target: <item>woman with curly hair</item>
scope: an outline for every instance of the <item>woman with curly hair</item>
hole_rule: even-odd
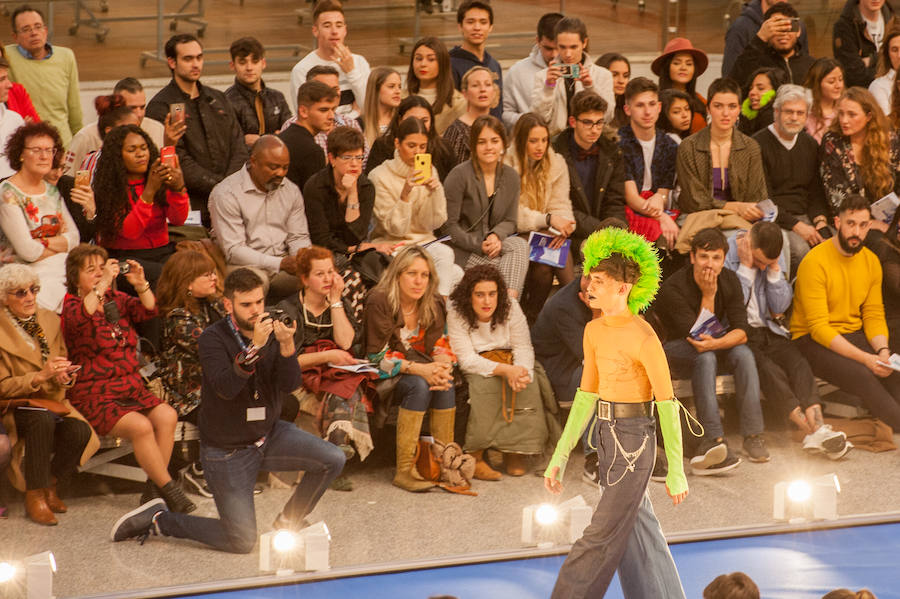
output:
[[[469,269],[450,296],[452,307],[448,315],[449,337],[460,367],[469,384],[470,410],[464,449],[476,458],[475,478],[483,480],[498,480],[501,476],[482,459],[484,450],[490,448],[503,452],[506,472],[513,476],[520,476],[526,473],[526,456],[541,454],[548,437],[548,432],[540,388],[535,377],[536,365],[527,321],[518,303],[510,298],[501,274],[494,265],[478,265]]]
[[[40,307],[60,313],[65,292],[65,265],[67,253],[79,243],[78,228],[57,188],[43,179],[53,169],[55,156],[64,150],[58,131],[53,126],[43,122],[24,124],[8,138],[5,150],[11,166],[17,172],[0,184],[0,263],[13,261],[30,264],[41,282],[41,291],[37,300]],[[79,187],[71,192],[85,200],[93,201],[89,187]]]
[[[106,133],[113,127],[125,124],[140,125],[140,119],[127,104],[125,97],[120,94],[97,96],[94,100],[94,104],[99,120],[94,124],[87,125],[74,135],[63,160],[64,174],[74,176],[77,171],[87,167],[82,165],[100,149]],[[95,162],[91,161],[90,166],[95,166]]]
[[[517,231],[525,236],[533,231],[556,236],[550,247],[559,247],[575,230],[575,221],[569,194],[569,174],[565,159],[553,149],[549,142],[549,127],[540,115],[529,112],[520,116],[514,128],[511,151],[506,153],[504,162],[516,170],[520,178],[520,188],[517,223]],[[529,320],[533,323],[548,296],[555,276],[563,286],[573,280],[573,261],[570,257],[563,268],[556,268],[539,262],[529,262],[521,304]]]
[[[165,262],[175,250],[169,242],[167,224],[179,226],[185,222],[190,208],[182,172],[178,164],[162,164],[158,150],[148,134],[135,125],[128,125],[111,130],[104,140],[104,147],[94,175],[93,186],[97,199],[97,241],[108,249],[111,257],[120,259],[131,258],[141,263],[151,284],[155,286]]]
[[[823,136],[834,120],[837,113],[837,103],[845,89],[843,68],[839,62],[832,58],[823,57],[815,61],[808,72],[804,85],[812,91],[813,100],[806,126],[807,132],[821,143]]]
[[[367,177],[372,170],[394,157],[395,149],[395,141],[401,122],[410,117],[422,120],[425,125],[427,140],[427,151],[432,157],[432,165],[436,167],[438,176],[441,182],[455,165],[453,155],[433,126],[435,116],[432,108],[428,101],[417,95],[410,95],[403,99],[395,112],[391,121],[385,133],[376,139],[372,146],[363,171]]]
[[[900,137],[897,132],[891,131],[886,118],[871,93],[862,87],[851,87],[844,92],[837,104],[837,117],[823,137],[820,149],[820,173],[831,210],[836,214],[843,199],[851,194],[858,194],[867,198],[870,203],[876,202],[891,192],[900,192],[900,178],[894,176],[900,164]],[[883,232],[887,231],[888,224],[874,218],[871,228]]]
[[[438,135],[442,135],[449,125],[466,112],[466,103],[462,94],[455,88],[449,53],[445,46],[437,37],[428,37],[418,40],[412,49],[406,82],[406,93],[420,96],[430,103],[434,117],[434,128]]]

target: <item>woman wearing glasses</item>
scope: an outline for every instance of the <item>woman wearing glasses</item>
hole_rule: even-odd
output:
[[[164,264],[174,251],[174,245],[169,242],[168,225],[180,226],[185,222],[190,208],[182,172],[176,161],[164,164],[160,159],[158,150],[148,134],[136,125],[125,125],[111,130],[103,139],[103,148],[94,173],[93,186],[97,200],[96,230],[98,243],[108,249],[111,258],[135,260],[141,264],[151,285],[155,287]]]
[[[160,360],[160,378],[162,382],[166,401],[177,411],[179,419],[197,425],[201,392],[202,372],[198,357],[198,339],[204,329],[225,315],[224,305],[217,287],[217,275],[212,260],[203,253],[191,250],[177,252],[165,263],[158,284],[157,301],[164,318]],[[184,479],[189,488],[206,497],[212,496],[205,484],[202,468],[198,459],[184,470]]]
[[[56,187],[44,181],[44,177],[53,168],[55,156],[64,149],[57,129],[48,124],[40,122],[23,125],[10,136],[5,149],[10,164],[17,172],[0,184],[0,262],[16,261],[30,264],[41,282],[41,291],[38,306],[60,313],[65,292],[65,265],[67,252],[79,243],[78,228]],[[72,190],[73,198],[77,195],[83,199],[93,201],[89,187],[79,186]]]
[[[196,508],[169,474],[167,467],[172,453],[177,415],[175,410],[147,389],[139,371],[138,338],[133,326],[157,316],[156,300],[139,262],[132,260],[126,261],[130,268],[125,277],[138,294],[137,298],[111,288],[120,270],[119,261],[109,258],[105,248],[82,243],[70,252],[66,264],[67,291],[62,314],[63,329],[71,361],[82,367],[69,395],[70,402],[87,418],[98,434],[125,438],[131,441],[136,459],[149,478],[141,504],[156,496],[162,496],[171,510],[186,513]]]
[[[16,488],[25,492],[25,512],[31,520],[41,525],[56,525],[58,521],[54,514],[67,512],[67,506],[59,497],[57,490],[58,483],[65,480],[99,448],[99,441],[86,420],[66,399],[66,393],[76,379],[77,366],[68,360],[59,318],[54,312],[38,307],[36,298],[41,286],[35,271],[26,265],[11,264],[0,269],[0,390],[1,435],[7,429],[13,448],[13,458],[10,479]],[[10,406],[8,400],[17,400],[17,405]],[[0,447],[0,465],[4,462]]]
[[[358,453],[363,461],[373,447],[368,425],[368,414],[374,398],[374,387],[370,387],[368,374],[351,372],[334,367],[358,365],[361,324],[352,314],[348,299],[342,297],[344,280],[335,268],[333,253],[328,249],[315,245],[300,250],[297,255],[297,274],[301,282],[301,291],[297,295],[282,301],[277,306],[296,322],[295,345],[299,350],[298,361],[303,372],[303,388],[294,393],[300,402],[299,407],[304,419],[314,418],[314,427],[320,436],[341,448],[348,460]],[[352,491],[352,484],[344,475],[332,482],[333,490]]]

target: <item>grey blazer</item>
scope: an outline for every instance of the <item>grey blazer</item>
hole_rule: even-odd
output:
[[[495,197],[492,207],[489,203],[483,179],[474,169],[473,162],[469,160],[458,165],[447,175],[444,184],[448,218],[439,231],[442,236],[448,235],[452,238],[447,242],[454,250],[456,263],[463,268],[471,253],[481,254],[481,245],[488,234],[495,233],[501,241],[516,233],[519,190],[519,175],[511,166],[500,164],[498,168],[495,184]]]

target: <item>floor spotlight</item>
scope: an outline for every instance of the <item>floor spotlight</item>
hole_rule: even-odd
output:
[[[57,566],[55,558],[52,552],[47,551],[24,558],[24,565],[26,580],[26,595],[27,599],[51,599],[53,596],[53,575],[57,570]]]
[[[277,530],[264,533],[260,538],[260,554],[259,569],[263,572],[273,572],[279,575],[286,575],[298,570],[304,571],[325,570],[329,568],[330,532],[323,521],[298,531]]]
[[[572,543],[582,535],[584,529],[590,522],[592,511],[580,494],[573,498],[555,506],[548,504],[531,505],[523,508],[521,539],[524,546],[551,546],[558,542]]]
[[[796,523],[817,520],[832,520],[837,518],[837,495],[840,491],[840,484],[836,475],[831,473],[808,480],[781,481],[775,485],[773,516],[775,520]]]
[[[0,584],[4,584],[8,582],[14,578],[16,573],[16,568],[11,563],[7,562],[0,562]]]

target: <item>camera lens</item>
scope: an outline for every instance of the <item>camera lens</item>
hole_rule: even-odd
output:
[[[122,274],[126,274],[130,272],[130,264],[126,261],[120,261],[119,264],[120,273]]]

